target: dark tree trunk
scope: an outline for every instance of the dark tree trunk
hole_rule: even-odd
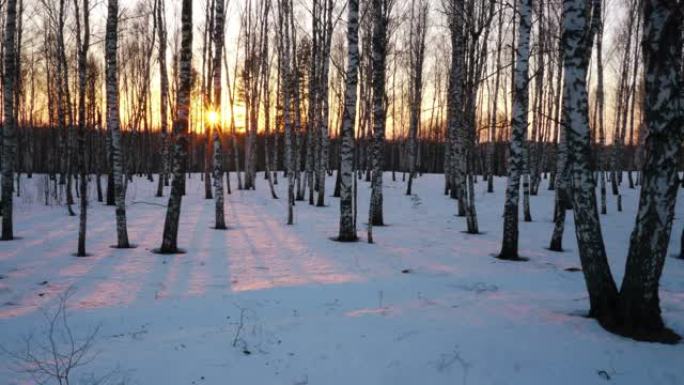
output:
[[[372,162],[373,172],[372,176],[371,197],[369,209],[369,228],[384,225],[383,210],[383,190],[384,149],[386,116],[385,102],[386,98],[385,89],[386,55],[387,34],[386,27],[388,23],[389,11],[386,7],[386,0],[372,0],[371,9],[373,21],[372,40],[372,65],[373,71],[372,75],[373,97],[373,147]]]
[[[2,240],[14,240],[13,225],[13,190],[16,154],[16,119],[14,98],[17,91],[15,87],[18,75],[16,71],[16,38],[17,0],[8,0],[6,6],[5,34],[4,49],[3,99],[4,105],[4,122],[2,130]]]
[[[77,256],[86,256],[87,207],[88,205],[87,190],[87,178],[85,154],[86,128],[86,91],[87,69],[87,59],[90,37],[89,14],[90,9],[88,0],[83,0],[82,4],[83,20],[83,34],[81,34],[81,19],[79,9],[78,0],[74,0],[75,9],[77,41],[80,45],[78,49],[78,71],[79,75],[78,92],[78,156],[79,178],[80,211],[79,220],[79,230],[77,252]]]

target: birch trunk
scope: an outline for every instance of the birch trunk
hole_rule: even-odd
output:
[[[530,50],[529,46],[531,25],[532,0],[521,0],[519,4],[519,22],[517,30],[516,58],[514,72],[513,111],[511,125],[511,136],[509,148],[508,171],[508,180],[505,199],[503,237],[502,248],[498,258],[512,260],[519,260],[518,249],[518,236],[520,179],[525,167],[524,151],[525,143],[525,137],[528,124],[529,91],[528,86],[529,81],[528,73]]]
[[[590,165],[591,147],[588,116],[587,73],[593,38],[592,34],[588,32],[591,2],[587,0],[563,0],[563,30],[562,35],[564,51],[564,60],[563,111],[566,130],[568,150],[568,165],[570,172],[571,196],[575,219],[575,229],[582,268],[589,294],[590,308],[590,316],[596,318],[603,326],[614,322],[615,308],[618,294],[607,260],[597,208],[595,192],[595,182]]]
[[[496,151],[495,149],[497,141],[497,120],[499,89],[501,70],[502,35],[504,26],[503,21],[503,4],[499,9],[497,29],[496,60],[495,58],[496,71],[493,92],[494,93],[492,107],[490,129],[491,134],[490,137],[487,156],[489,165],[487,179],[487,193],[494,193],[493,179],[494,179],[496,160]]]
[[[120,126],[119,119],[118,74],[117,54],[118,34],[118,0],[108,0],[108,12],[105,41],[106,59],[107,124],[111,139],[111,152],[113,181],[117,232],[117,248],[129,248],[130,246],[127,232],[125,198],[125,191],[123,181],[123,169]]]
[[[232,86],[231,83],[231,78],[225,54],[223,58],[226,72],[227,83],[230,113],[231,116],[230,125],[232,148],[233,162],[233,167],[236,175],[238,186],[238,190],[242,190],[243,186],[240,166],[239,161],[239,153],[238,149],[235,116],[235,99],[237,80],[237,62],[234,68]],[[230,185],[229,177],[227,180],[229,187]]]
[[[161,160],[160,171],[157,190],[157,197],[163,197],[163,187],[168,185],[169,173],[170,169],[169,165],[168,122],[168,104],[169,86],[168,73],[166,63],[166,50],[167,46],[166,25],[164,17],[164,0],[158,0],[156,11],[157,25],[158,29],[159,49],[158,56],[160,76],[160,110]]]
[[[358,0],[349,0],[348,5],[347,35],[348,65],[345,83],[345,101],[341,139],[341,161],[340,168],[341,172],[340,207],[340,223],[338,241],[357,241],[357,237],[352,204],[352,194],[354,146],[354,128],[356,117],[356,112],[359,58],[358,43],[359,5]]]
[[[77,251],[77,256],[86,256],[87,205],[88,207],[87,190],[87,179],[85,154],[86,126],[86,91],[87,69],[87,59],[90,37],[89,14],[90,9],[88,0],[83,0],[82,4],[83,18],[83,37],[81,37],[81,19],[79,9],[78,0],[74,0],[76,23],[77,42],[79,43],[78,54],[78,71],[79,75],[78,84],[78,151],[79,183],[80,206],[79,225],[79,231]]]
[[[13,193],[16,141],[16,120],[14,99],[17,74],[16,69],[16,34],[17,0],[7,0],[6,9],[4,52],[3,94],[4,122],[2,130],[2,240],[14,240],[13,225]]]
[[[373,71],[372,75],[373,97],[373,149],[372,164],[373,168],[369,214],[369,226],[384,226],[383,209],[383,178],[384,150],[386,115],[385,104],[386,95],[385,88],[386,54],[388,14],[387,4],[385,0],[372,0],[371,9],[373,21],[372,40],[372,65]]]
[[[411,42],[410,61],[411,80],[412,85],[410,107],[410,121],[408,143],[408,147],[409,177],[407,185],[406,195],[412,195],[412,190],[413,180],[416,176],[417,134],[421,117],[423,64],[424,60],[425,42],[425,23],[427,19],[427,9],[425,4],[421,3],[418,10],[418,15],[416,15],[415,4],[412,4],[411,13],[411,27],[410,38]]]
[[[181,42],[179,68],[179,85],[176,97],[176,115],[174,123],[174,151],[173,180],[165,221],[162,244],[160,249],[161,253],[178,253],[177,239],[181,206],[187,164],[187,133],[189,124],[190,108],[190,94],[192,82],[192,0],[183,0],[181,15]]]
[[[325,187],[326,175],[328,168],[330,135],[329,132],[329,80],[330,50],[332,38],[333,28],[332,14],[333,10],[333,0],[327,0],[327,4],[324,8],[324,13],[325,23],[322,36],[322,50],[320,56],[320,69],[321,73],[318,79],[319,85],[318,87],[319,91],[318,100],[320,104],[320,131],[319,136],[320,146],[318,170],[318,185],[317,206],[321,207],[325,206]]]
[[[599,136],[599,148],[597,158],[600,186],[600,208],[601,214],[607,214],[606,191],[606,186],[604,152],[605,143],[604,110],[604,82],[603,59],[603,35],[602,0],[592,0],[594,4],[594,11],[592,19],[592,28],[595,32],[596,36],[596,51],[597,73],[596,110],[597,117],[595,123]]]
[[[295,56],[291,59],[290,54],[292,50],[290,38],[291,18],[289,15],[291,11],[291,0],[280,0],[280,10],[278,19],[279,27],[279,55],[280,65],[283,87],[283,119],[285,134],[285,165],[287,172],[288,187],[287,198],[287,225],[294,225],[295,183],[295,177],[294,166],[295,160],[293,151],[294,139],[292,129],[292,120],[290,116],[292,105],[291,94],[296,91],[292,88],[298,83],[294,81],[292,62]]]
[[[566,213],[567,209],[571,207],[570,197],[568,192],[569,184],[569,171],[567,167],[567,150],[566,129],[563,121],[559,126],[559,138],[557,148],[557,159],[555,184],[554,191],[555,195],[554,214],[554,228],[549,247],[550,250],[559,252],[563,251],[562,245],[565,223]]]
[[[678,186],[677,176],[682,140],[682,109],[680,95],[682,84],[680,69],[682,62],[681,12],[677,12],[677,5],[682,3],[675,0],[644,0],[642,6],[644,29],[642,42],[645,68],[644,119],[647,131],[641,181],[642,185],[635,226],[631,236],[625,272],[620,294],[620,307],[625,333],[637,339],[676,342],[681,338],[665,327],[661,315],[658,290],[670,238]]]
[[[452,0],[449,12],[449,25],[452,48],[448,104],[448,125],[450,145],[449,164],[449,188],[451,197],[458,200],[458,216],[465,216],[464,166],[465,158],[464,137],[465,133],[464,126],[463,90],[464,74],[464,54],[465,50],[464,43],[464,0]]]
[[[215,0],[215,14],[213,42],[214,46],[214,54],[212,67],[213,71],[213,111],[217,112],[218,118],[216,124],[213,128],[213,174],[215,206],[215,229],[226,229],[224,209],[223,170],[223,158],[221,138],[222,131],[221,128],[221,98],[222,94],[221,69],[221,59],[223,54],[224,36],[224,19],[225,15],[224,4],[224,0]]]
[[[212,47],[214,43],[216,0],[210,0],[205,7],[205,22],[202,47],[203,51],[202,56],[202,67],[201,90],[203,101],[201,114],[202,118],[206,118],[208,107],[215,107],[212,103],[211,98],[212,86],[214,82],[214,72],[212,67],[214,63],[212,55]],[[204,127],[203,150],[203,169],[204,173],[203,176],[205,192],[205,199],[209,200],[214,199],[212,191],[212,177],[215,160],[213,152],[215,144],[214,140],[215,124],[207,124],[205,119]]]

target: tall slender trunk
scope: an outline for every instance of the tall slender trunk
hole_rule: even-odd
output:
[[[413,3],[411,9],[410,44],[411,48],[410,53],[410,64],[412,73],[411,80],[410,122],[409,127],[408,147],[409,177],[407,185],[406,195],[412,195],[412,190],[413,180],[416,175],[417,139],[417,135],[420,123],[421,108],[422,102],[422,85],[423,68],[425,45],[425,38],[427,14],[426,4],[421,2],[417,11]]]
[[[635,112],[637,108],[637,99],[635,95],[632,99],[629,115],[629,142],[630,148],[634,149],[634,154],[638,153],[639,149],[639,144],[634,142],[635,120]],[[639,44],[634,51],[632,71],[632,77],[630,89],[631,89],[632,93],[636,93],[637,83],[637,75],[639,71],[639,59],[641,50],[639,48]],[[632,169],[638,167],[638,157],[634,156],[628,171],[629,188],[633,189],[635,187]],[[636,39],[638,39],[640,35],[641,21],[641,13],[639,13],[636,22]]]
[[[243,186],[239,160],[239,156],[235,118],[235,95],[236,91],[235,89],[237,81],[237,64],[235,65],[235,69],[233,75],[233,82],[231,86],[231,80],[229,69],[225,54],[223,58],[226,72],[229,101],[231,119],[230,120],[230,130],[232,146],[233,164],[236,175],[238,186],[238,190],[242,190]]]
[[[520,259],[518,253],[518,212],[520,189],[520,179],[525,167],[524,151],[525,143],[525,135],[528,124],[528,108],[529,104],[528,73],[530,51],[529,46],[531,24],[532,4],[531,0],[520,0],[519,13],[519,21],[517,33],[516,56],[514,75],[513,111],[511,124],[512,128],[509,148],[508,171],[508,181],[505,200],[502,250],[498,257],[502,259],[515,260]]]
[[[321,8],[320,0],[314,0],[312,6],[312,29],[310,63],[308,85],[308,104],[306,130],[306,157],[305,161],[306,175],[306,179],[305,183],[308,185],[309,197],[309,204],[314,205],[314,192],[317,188],[319,180],[317,162],[320,152],[320,146],[319,135],[320,131],[319,124],[320,124],[319,81],[320,76],[319,71],[320,44],[321,36],[320,30]]]
[[[617,290],[608,263],[597,208],[595,192],[595,182],[590,165],[591,155],[587,86],[587,73],[594,33],[587,33],[591,11],[591,2],[587,0],[563,0],[563,30],[562,35],[564,51],[563,115],[566,129],[568,150],[568,165],[570,172],[571,196],[575,219],[575,229],[582,268],[589,294],[590,307],[590,315],[605,325],[614,321],[614,312],[617,301]]]
[[[531,143],[527,146],[529,151],[527,172],[530,178],[529,185],[529,193],[526,197],[527,202],[527,207],[525,211],[525,221],[532,221],[529,206],[529,195],[538,195],[538,187],[540,183],[541,177],[543,143],[542,139],[543,133],[543,102],[545,74],[544,28],[546,19],[544,12],[544,0],[538,0],[537,17],[537,49],[534,99],[532,108],[534,109],[533,116],[534,120],[531,131]]]
[[[592,28],[596,34],[596,51],[597,73],[596,110],[597,117],[595,122],[599,136],[599,144],[597,158],[597,168],[599,173],[600,187],[600,208],[601,214],[607,214],[606,187],[604,152],[605,145],[604,108],[604,82],[603,59],[603,33],[602,0],[597,0],[596,5],[595,14],[592,18]]]
[[[345,83],[345,102],[341,140],[341,159],[340,170],[341,174],[340,205],[340,223],[338,240],[343,241],[357,241],[356,226],[352,209],[352,179],[354,151],[354,128],[356,117],[356,112],[359,58],[358,43],[359,5],[358,0],[349,0],[348,5],[347,31],[348,65]]]
[[[458,216],[465,216],[465,177],[464,168],[466,159],[464,142],[465,138],[464,120],[465,110],[463,106],[464,97],[463,93],[465,44],[464,33],[464,19],[465,7],[464,0],[453,0],[449,12],[449,25],[452,47],[450,77],[449,81],[448,116],[447,120],[450,142],[449,186],[451,197],[458,200]]]
[[[494,193],[493,178],[496,171],[496,140],[497,120],[499,89],[501,70],[502,35],[504,26],[503,21],[504,7],[500,5],[498,19],[496,54],[495,66],[496,70],[494,81],[492,111],[490,121],[490,134],[488,150],[488,166],[489,164],[487,183],[487,193]]]
[[[215,229],[226,229],[224,210],[223,171],[223,158],[221,138],[222,133],[221,106],[222,87],[221,76],[221,61],[223,53],[224,37],[224,21],[225,15],[224,4],[224,0],[215,0],[214,31],[213,39],[214,49],[214,54],[212,67],[213,73],[213,91],[214,93],[212,103],[214,111],[218,117],[213,128],[213,170],[215,209]]]
[[[384,226],[383,209],[383,184],[384,150],[386,115],[385,104],[386,96],[385,87],[386,55],[388,12],[385,0],[373,0],[371,7],[373,21],[372,40],[372,57],[373,115],[373,155],[372,160],[373,171],[372,176],[371,197],[369,209],[369,226]]]
[[[562,243],[565,225],[566,212],[571,206],[569,190],[569,172],[567,162],[567,148],[566,131],[564,123],[560,121],[559,128],[559,138],[556,153],[557,160],[554,185],[555,183],[554,192],[554,228],[551,239],[549,249],[553,251],[563,251]]]
[[[320,125],[319,140],[320,144],[319,161],[317,172],[318,178],[318,185],[317,206],[321,207],[325,206],[325,188],[326,174],[328,169],[330,140],[329,125],[329,81],[330,51],[333,29],[333,0],[327,0],[327,4],[323,7],[325,24],[322,29],[321,40],[320,69],[321,73],[318,79],[319,84],[318,88],[319,90],[318,101],[320,104],[320,114],[319,127]]]
[[[203,40],[203,48],[202,63],[203,63],[201,84],[203,101],[202,106],[201,117],[206,118],[208,107],[215,108],[211,100],[211,91],[215,74],[212,67],[214,63],[214,59],[211,54],[213,45],[215,42],[215,29],[214,25],[215,21],[216,1],[212,0],[207,3],[205,11],[205,22]],[[215,160],[213,150],[215,146],[214,137],[219,119],[217,117],[216,122],[208,124],[204,123],[203,153],[204,177],[205,199],[213,199],[212,186],[211,182],[215,164]]]
[[[295,174],[294,170],[295,160],[293,150],[294,142],[294,138],[292,130],[292,120],[290,116],[292,105],[291,97],[297,84],[293,75],[293,67],[294,55],[291,60],[290,55],[292,50],[291,37],[292,20],[290,16],[291,8],[291,0],[279,0],[280,6],[280,11],[278,15],[279,39],[278,38],[279,60],[279,67],[281,71],[283,99],[283,119],[285,134],[285,165],[287,172],[288,187],[287,196],[287,225],[294,225],[295,183]]]
[[[272,198],[278,199],[273,182],[273,176],[271,172],[270,152],[268,144],[271,135],[270,128],[271,123],[270,116],[270,112],[271,93],[269,88],[270,74],[270,63],[268,53],[268,38],[264,38],[263,43],[261,65],[261,90],[263,102],[264,114],[264,125],[265,129],[264,138],[264,174],[269,186]],[[264,14],[264,23],[267,23],[268,18],[268,14],[270,10],[270,0],[266,0]]]
[[[192,82],[192,0],[183,0],[181,15],[181,42],[179,68],[179,85],[176,97],[176,114],[174,124],[174,150],[173,181],[165,220],[162,245],[160,249],[160,253],[177,253],[179,250],[177,246],[177,239],[182,198],[185,181],[185,175],[187,168],[187,159],[188,141],[186,136],[188,131],[190,112],[190,94]]]
[[[77,252],[77,256],[86,256],[86,250],[87,210],[88,203],[87,192],[87,179],[85,153],[86,127],[86,90],[87,68],[87,59],[90,37],[89,14],[90,9],[88,0],[82,0],[83,22],[83,32],[81,35],[81,16],[80,16],[78,0],[74,0],[77,40],[79,44],[78,53],[78,71],[79,75],[78,84],[78,156],[79,178],[80,211],[79,220],[79,230]]]
[[[6,9],[4,52],[4,60],[3,89],[4,123],[2,129],[2,225],[2,240],[14,240],[13,225],[13,190],[16,152],[16,121],[14,97],[16,91],[15,86],[18,75],[16,71],[16,38],[17,0],[7,0]]]
[[[126,248],[130,247],[127,231],[125,200],[125,190],[123,182],[123,169],[120,124],[119,119],[118,76],[117,52],[118,30],[118,0],[108,0],[108,12],[105,41],[106,59],[106,71],[107,123],[111,138],[111,150],[114,197],[116,206],[117,248]]]
[[[169,174],[170,170],[169,164],[168,123],[168,104],[169,86],[168,73],[166,63],[166,54],[167,42],[165,21],[164,14],[164,6],[165,0],[157,0],[156,10],[159,44],[159,51],[158,56],[160,76],[160,123],[161,149],[160,153],[161,161],[157,192],[158,197],[163,197],[163,187],[168,185]]]
[[[296,195],[295,199],[299,201],[303,201],[305,197],[305,180],[302,176],[301,163],[302,165],[302,153],[301,149],[303,136],[301,119],[300,86],[300,80],[296,55],[292,55],[292,67],[290,73],[291,79],[290,81],[291,97],[293,105],[292,109],[293,121],[292,144],[294,153],[293,158],[294,163],[293,168],[297,185]],[[296,40],[292,42],[292,51],[296,52]]]

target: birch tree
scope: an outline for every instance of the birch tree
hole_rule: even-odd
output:
[[[564,0],[563,39],[565,54],[564,111],[568,137],[568,160],[571,171],[572,199],[580,258],[589,294],[590,308],[589,314],[608,330],[636,339],[673,343],[681,338],[665,326],[661,316],[658,289],[670,237],[677,191],[677,166],[682,143],[681,120],[682,113],[680,92],[682,84],[680,69],[682,44],[682,15],[676,11],[679,2],[675,0],[645,0],[642,5],[644,28],[643,46],[645,66],[644,120],[648,128],[642,174],[642,186],[635,226],[631,236],[625,272],[619,294],[610,270],[602,237],[596,202],[594,180],[589,165],[590,143],[589,137],[586,78],[591,46],[591,33],[586,33],[591,7],[586,0]]]
[[[205,199],[213,199],[212,184],[212,179],[214,164],[213,148],[215,146],[213,134],[219,123],[219,117],[216,113],[215,107],[212,100],[212,87],[214,83],[214,72],[213,68],[214,62],[212,54],[215,34],[216,10],[216,0],[208,1],[205,8],[205,23],[203,27],[202,54],[202,61],[201,92],[203,100],[202,107],[200,111],[200,115],[205,122],[204,125],[203,159],[204,169],[203,177],[205,190]]]
[[[77,256],[86,256],[87,205],[88,207],[87,188],[87,181],[85,145],[86,137],[86,86],[88,63],[87,58],[90,41],[90,30],[89,17],[90,9],[88,0],[82,0],[82,10],[78,0],[74,0],[74,4],[76,23],[76,34],[78,46],[78,148],[79,183],[80,207],[78,244],[77,251]],[[84,15],[81,20],[81,13]]]
[[[681,73],[682,57],[682,2],[677,0],[643,0],[642,6],[643,22],[643,37],[642,44],[645,68],[644,80],[645,92],[643,102],[646,131],[639,203],[635,225],[631,235],[625,271],[620,293],[620,306],[624,333],[638,339],[675,342],[681,338],[666,328],[662,319],[659,301],[659,283],[666,257],[671,232],[678,187],[678,171],[683,135],[682,123],[684,109],[680,93],[684,86]]]
[[[289,15],[291,11],[291,0],[279,0],[279,5],[280,11],[278,15],[278,34],[279,66],[283,85],[282,89],[283,95],[283,119],[285,135],[285,166],[287,170],[288,189],[287,194],[287,224],[291,226],[294,222],[295,185],[294,158],[294,140],[292,126],[291,112],[292,102],[291,97],[295,83],[293,82],[294,78],[292,74],[293,68],[292,63],[295,59],[290,56],[292,52],[290,28],[292,23]]]
[[[465,175],[462,190],[462,199],[465,203],[466,231],[470,234],[478,234],[479,230],[475,200],[475,193],[474,188],[477,159],[477,149],[476,144],[478,133],[477,108],[481,103],[478,99],[480,85],[483,81],[483,73],[486,65],[489,34],[494,14],[494,1],[483,2],[470,0],[466,2],[465,14],[464,14],[466,29],[463,36],[465,49],[463,89],[461,95],[463,99],[464,113],[463,126],[464,146],[463,163]]]
[[[16,91],[15,86],[18,75],[16,71],[16,44],[17,0],[7,0],[6,7],[6,16],[4,33],[3,84],[3,98],[4,120],[2,130],[2,227],[2,240],[14,240],[13,225],[13,190],[15,166],[16,133],[15,96]]]
[[[71,217],[76,215],[72,207],[74,203],[72,187],[73,159],[73,124],[74,124],[72,103],[70,90],[69,71],[70,68],[67,57],[67,50],[65,32],[66,16],[67,18],[66,0],[59,0],[57,5],[56,16],[54,19],[55,29],[54,49],[57,63],[56,74],[57,101],[58,119],[61,137],[60,143],[61,147],[60,168],[61,168],[60,185],[65,186],[67,211]],[[48,12],[54,12],[55,10],[49,8]]]
[[[164,15],[165,9],[165,0],[156,0],[156,5],[155,9],[157,21],[157,29],[159,44],[158,58],[159,68],[160,94],[160,115],[161,157],[160,172],[156,197],[163,197],[163,187],[168,185],[169,174],[168,131],[168,112],[169,84],[166,60],[167,39],[166,24]]]
[[[465,27],[464,23],[465,7],[464,0],[450,0],[447,6],[448,20],[451,42],[451,66],[450,70],[447,112],[448,135],[449,139],[448,188],[452,198],[458,199],[458,216],[465,216],[465,202],[464,185],[465,175],[464,164],[465,160],[464,135],[463,83],[464,79],[464,70],[465,42],[464,35]]]
[[[530,40],[532,5],[532,0],[521,0],[519,6],[519,18],[517,32],[516,58],[514,72],[515,89],[513,95],[513,108],[511,124],[512,128],[509,147],[508,170],[508,179],[505,199],[502,249],[498,257],[507,260],[520,260],[518,253],[518,229],[519,215],[518,211],[520,190],[520,180],[525,164],[524,154],[525,150],[525,137],[528,125],[529,90],[528,85],[529,81],[528,73],[530,50]]]
[[[321,52],[316,56],[319,60],[316,70],[320,73],[314,78],[317,83],[316,89],[318,93],[315,101],[320,105],[316,110],[319,115],[316,120],[319,126],[318,142],[320,151],[316,151],[319,158],[316,171],[318,191],[316,207],[325,207],[325,178],[328,167],[329,149],[330,136],[329,129],[329,78],[330,56],[331,45],[333,29],[333,0],[323,0],[323,24],[320,29],[321,33],[319,42],[321,46]]]
[[[567,166],[567,150],[566,130],[563,120],[559,125],[559,138],[556,153],[556,173],[554,192],[554,226],[549,248],[550,250],[560,252],[564,250],[562,244],[565,225],[566,211],[572,208],[570,200],[569,185],[569,170]]]
[[[590,165],[591,147],[588,115],[587,76],[593,38],[589,30],[592,5],[588,0],[563,0],[563,24],[562,41],[564,52],[563,118],[566,131],[568,165],[570,174],[571,199],[575,220],[575,229],[582,268],[589,294],[590,310],[589,314],[603,324],[613,323],[614,311],[618,293],[608,263],[597,208],[595,192],[595,182]]]
[[[504,26],[503,22],[504,6],[502,3],[499,7],[498,14],[496,47],[495,66],[496,71],[494,76],[493,97],[492,108],[490,122],[490,131],[489,144],[487,154],[487,163],[488,167],[487,174],[487,192],[491,193],[495,192],[493,184],[496,161],[497,127],[499,88],[501,76],[501,55],[503,43],[503,38],[502,38]]]
[[[213,90],[212,111],[218,115],[214,125],[213,129],[213,171],[215,207],[215,229],[226,229],[224,210],[223,173],[222,165],[223,163],[223,157],[221,139],[221,97],[222,93],[221,70],[221,61],[223,53],[224,37],[224,21],[225,15],[224,4],[224,0],[215,0],[215,15],[213,36],[214,54],[212,67],[213,73],[212,77],[213,83]]]
[[[410,45],[409,56],[411,76],[410,111],[411,116],[410,120],[408,144],[409,179],[407,184],[406,195],[411,195],[413,180],[416,176],[417,134],[421,118],[422,103],[423,73],[423,67],[425,52],[425,41],[427,29],[427,20],[428,6],[426,2],[422,1],[416,6],[415,0],[413,0],[411,7]]]
[[[604,81],[603,58],[603,29],[602,0],[593,0],[594,4],[594,11],[592,15],[592,23],[591,27],[595,35],[596,43],[597,90],[596,91],[596,112],[597,116],[594,123],[597,127],[599,138],[599,151],[597,155],[600,186],[600,206],[601,214],[607,214],[606,193],[606,182],[603,156],[605,144],[604,107]]]
[[[271,171],[272,166],[271,159],[271,152],[269,146],[269,140],[271,136],[271,91],[269,85],[271,78],[270,72],[271,68],[271,64],[269,54],[269,44],[268,33],[266,31],[263,41],[263,46],[262,50],[263,54],[261,60],[261,86],[262,100],[264,112],[264,151],[264,174],[269,186],[270,191],[273,199],[278,199],[274,184],[274,177]],[[264,23],[268,23],[268,15],[271,5],[270,0],[266,0],[265,10]],[[277,136],[275,139],[277,143]]]
[[[108,0],[108,13],[106,27],[105,45],[106,73],[107,117],[107,125],[111,141],[111,153],[114,190],[116,209],[117,243],[116,248],[130,248],[127,230],[125,200],[125,190],[123,180],[123,170],[120,123],[119,119],[118,60],[117,55],[118,33],[118,0]]]
[[[386,99],[385,80],[387,48],[387,26],[389,22],[389,15],[391,4],[390,0],[372,0],[371,9],[373,23],[372,38],[372,62],[373,110],[373,141],[371,198],[369,208],[369,242],[372,242],[372,226],[384,226],[383,209],[383,179],[385,140],[386,110]]]
[[[323,123],[325,127],[321,127],[324,136],[321,148],[321,156],[323,167],[322,171],[324,176],[327,174],[331,175],[330,160],[330,99],[330,85],[329,81],[330,65],[330,56],[333,34],[334,22],[333,17],[333,13],[335,2],[332,0],[328,0],[326,12],[327,12],[326,21],[323,52],[322,77],[321,76],[323,94],[321,99],[322,107]],[[324,184],[319,191],[319,195],[326,193]],[[321,197],[319,198],[319,206],[323,205]],[[322,181],[325,182],[325,176]]]
[[[638,6],[638,0],[631,2],[628,13],[628,21],[625,29],[624,42],[624,50],[620,64],[620,71],[616,96],[616,102],[613,137],[610,164],[611,169],[610,174],[612,193],[616,197],[617,207],[617,211],[622,211],[622,195],[619,187],[622,180],[623,162],[625,133],[629,111],[630,100],[633,100],[633,93],[629,89],[629,70],[632,65],[631,60],[631,55],[634,31],[639,29]],[[637,24],[635,29],[635,21]]]
[[[185,175],[187,166],[188,140],[186,136],[188,131],[190,111],[190,94],[192,82],[192,0],[183,0],[181,14],[181,43],[179,63],[179,84],[176,97],[176,112],[173,127],[174,132],[173,177],[172,185],[168,203],[164,227],[162,244],[159,252],[164,253],[178,253],[177,239]]]
[[[243,93],[245,105],[246,121],[245,160],[244,164],[245,172],[245,189],[255,190],[256,174],[257,130],[259,121],[261,82],[261,68],[260,63],[269,55],[263,51],[264,43],[267,38],[267,17],[269,10],[268,4],[260,1],[257,6],[253,6],[253,1],[249,0],[246,4],[246,8],[243,15],[242,26],[244,33],[244,63],[241,76]]]
[[[354,127],[356,119],[356,112],[359,58],[358,41],[359,11],[359,0],[349,0],[348,4],[347,31],[347,41],[348,57],[345,84],[345,96],[341,138],[341,158],[340,171],[341,175],[340,188],[340,221],[338,241],[357,241],[356,226],[354,219],[352,203],[354,144]]]

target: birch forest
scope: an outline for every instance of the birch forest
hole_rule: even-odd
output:
[[[683,384],[684,283],[684,1],[671,0],[0,0],[0,217],[0,384],[437,384],[564,383]]]

